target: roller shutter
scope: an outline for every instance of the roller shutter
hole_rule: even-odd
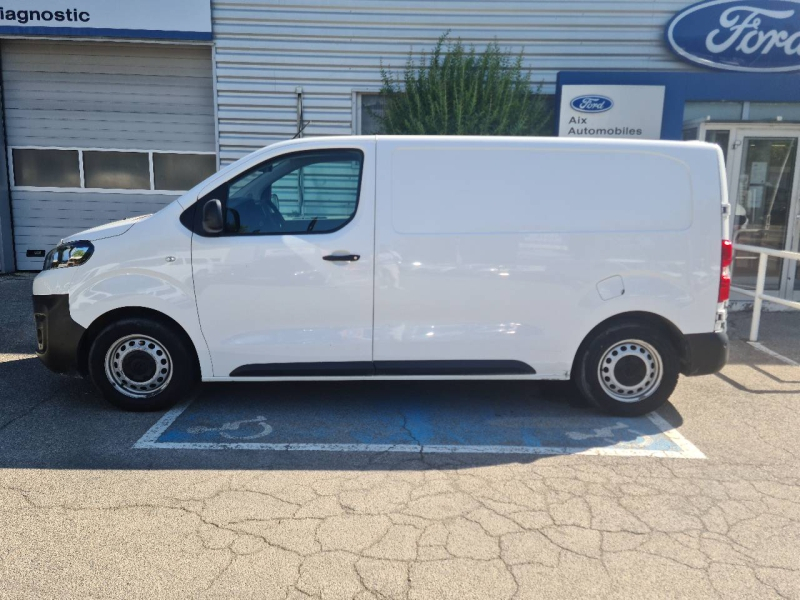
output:
[[[208,46],[178,46],[157,44],[53,42],[4,40],[2,44],[3,81],[7,142],[14,176],[13,154],[27,148],[62,148],[101,151],[119,150],[206,153],[216,153],[211,54]],[[68,186],[62,190],[47,186],[21,186],[17,183],[12,188],[12,209],[17,269],[36,270],[41,268],[42,258],[26,256],[29,250],[49,249],[63,237],[83,229],[127,217],[154,212],[173,200],[178,194],[138,188],[121,193],[100,189],[89,191]]]

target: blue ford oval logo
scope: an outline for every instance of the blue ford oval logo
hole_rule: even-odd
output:
[[[684,60],[709,67],[727,70],[751,72],[782,72],[800,70],[800,0],[710,0],[693,5],[678,14],[668,23],[666,30],[666,40],[671,49]]]
[[[610,98],[598,95],[583,95],[575,98],[569,103],[574,110],[587,113],[596,113],[608,111],[613,107],[614,103]]]

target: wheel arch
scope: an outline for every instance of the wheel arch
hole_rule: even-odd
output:
[[[108,311],[95,319],[86,330],[82,336],[78,346],[77,357],[77,367],[80,374],[84,376],[88,375],[88,356],[92,344],[101,331],[114,322],[129,318],[139,318],[150,319],[159,323],[164,326],[169,328],[177,334],[191,351],[196,372],[201,374],[201,368],[198,350],[186,330],[174,319],[165,314],[153,309],[141,307],[123,307]]]
[[[667,335],[678,354],[682,373],[686,370],[689,352],[684,335],[673,322],[658,314],[644,311],[631,311],[612,316],[597,324],[582,340],[574,357],[572,367],[572,373],[576,372],[577,364],[592,339],[602,331],[615,325],[632,324],[647,325],[658,329]]]

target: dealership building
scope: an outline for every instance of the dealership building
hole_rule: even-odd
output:
[[[443,31],[479,47],[496,40],[502,48],[521,55],[543,93],[551,95],[555,112],[553,135],[711,141],[720,145],[725,158],[733,212],[732,235],[741,243],[796,251],[800,250],[800,4],[791,0],[711,0],[697,4],[675,0],[580,1],[330,0],[315,3],[307,0],[143,0],[122,3],[99,0],[4,0],[0,9],[0,62],[2,97],[0,154],[8,167],[0,170],[0,272],[40,269],[44,253],[70,233],[115,220],[156,211],[215,170],[260,147],[296,136],[339,135],[379,133],[381,67],[401,71],[410,53],[430,50]],[[793,262],[770,258],[766,286],[788,299],[800,299],[800,268]],[[736,258],[734,285],[753,286],[757,257],[742,253]]]

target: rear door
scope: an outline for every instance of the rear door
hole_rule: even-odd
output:
[[[210,349],[215,377],[240,376],[326,376],[371,374],[372,367],[372,326],[374,219],[374,139],[352,141],[273,156],[208,193],[198,203],[198,214],[209,199],[221,200],[226,214],[226,229],[221,235],[194,234],[192,260],[198,310],[203,333]]]

